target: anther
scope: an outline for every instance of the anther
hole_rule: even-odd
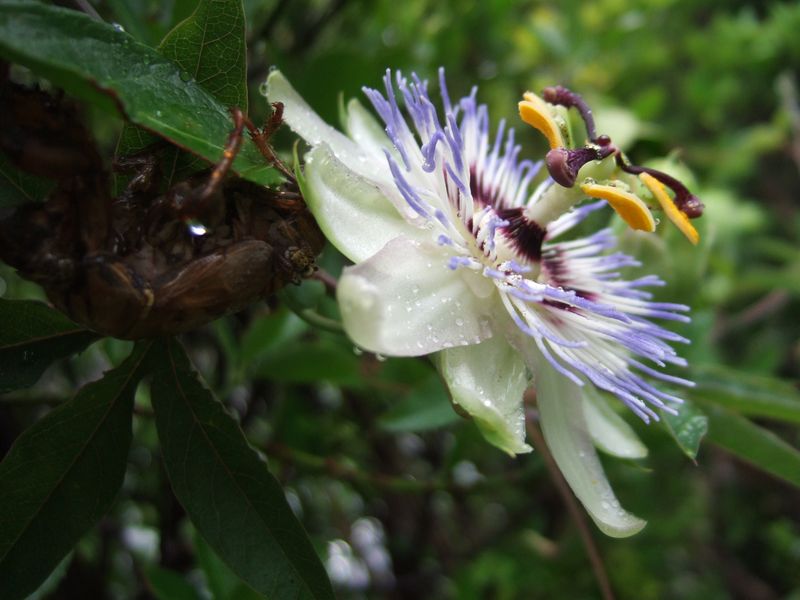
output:
[[[520,116],[524,122],[539,130],[546,137],[551,149],[561,148],[566,146],[561,130],[551,113],[551,108],[540,98],[534,94],[525,92],[523,101],[518,104]]]
[[[617,154],[616,160],[619,167],[624,171],[631,174],[638,175],[642,173],[646,173],[668,187],[674,192],[675,196],[672,200],[680,212],[690,219],[694,219],[702,216],[704,209],[703,203],[684,186],[680,181],[669,175],[661,171],[655,169],[628,164],[626,164],[621,155]]]

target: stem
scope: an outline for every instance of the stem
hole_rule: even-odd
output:
[[[578,504],[567,483],[548,449],[537,423],[533,411],[526,411],[526,430],[535,447],[541,454],[550,476],[568,509],[571,518],[578,530],[599,587],[604,600],[614,600],[615,598],[602,558],[592,536],[584,513]]]
[[[335,298],[338,284],[337,279],[325,270],[320,268],[310,277],[319,281],[321,281],[324,285],[327,293],[330,297]]]

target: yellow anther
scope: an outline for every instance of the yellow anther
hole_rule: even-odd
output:
[[[562,148],[566,146],[560,128],[552,115],[549,105],[543,100],[534,94],[527,92],[524,95],[524,100],[519,102],[519,112],[523,121],[540,131],[547,139],[551,149]]]
[[[633,229],[651,232],[655,231],[655,219],[646,204],[639,198],[633,194],[612,186],[589,183],[580,185],[582,191],[588,196],[595,198],[606,200],[623,220]]]
[[[699,241],[699,234],[686,215],[679,210],[667,192],[664,185],[654,177],[647,173],[640,173],[639,178],[658,201],[667,217],[684,235],[692,244],[697,245]]]

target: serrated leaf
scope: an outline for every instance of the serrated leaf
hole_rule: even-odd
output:
[[[709,419],[708,439],[742,459],[761,469],[800,488],[800,450],[792,446],[770,431],[737,414],[725,410],[717,406],[707,405],[707,412]]]
[[[54,184],[50,181],[33,176],[18,169],[10,162],[4,154],[0,153],[0,208],[14,207],[31,202],[42,201],[52,188]]]
[[[32,385],[37,381],[47,367],[55,361],[80,351],[100,336],[73,323],[62,314],[40,302],[32,301],[20,301],[0,299],[0,322],[4,323],[0,329],[0,394]]]
[[[461,420],[451,404],[448,394],[440,378],[433,375],[415,388],[406,398],[397,403],[380,418],[379,424],[383,429],[393,432],[421,432],[446,426]]]
[[[153,378],[151,394],[165,466],[174,491],[198,531],[230,568],[254,589],[272,599],[333,598],[333,592],[324,569],[306,534],[289,507],[282,489],[263,461],[249,445],[240,427],[198,379],[183,349],[173,339],[159,343],[157,355],[158,369]]]
[[[778,379],[759,376],[718,366],[694,367],[692,377],[697,385],[691,392],[692,396],[723,406],[745,415],[771,418],[793,423],[800,423],[800,391],[791,383]]]
[[[76,11],[33,2],[5,1],[0,4],[0,56],[23,65],[74,95],[110,112],[121,114],[134,123],[211,162],[221,159],[225,143],[233,125],[227,106],[219,102],[174,63],[125,33]],[[267,165],[253,143],[246,139],[232,167],[240,176],[265,185],[273,185],[281,181],[280,173]]]
[[[246,50],[244,12],[240,0],[201,0],[191,15],[181,22],[164,37],[157,51],[166,58],[173,61],[194,81],[225,106],[236,106],[246,113],[248,106],[246,71]],[[202,161],[171,146],[164,151],[160,161],[162,171],[167,179],[167,186],[171,186],[174,180],[183,178],[205,166]],[[128,155],[143,150],[156,139],[128,124],[123,130],[117,149],[118,155]]]
[[[120,367],[106,373],[103,378],[85,386],[71,399],[58,407],[20,435],[0,465],[0,597],[7,600],[25,597],[41,584],[80,538],[108,511],[123,481],[131,439],[131,423],[134,394],[142,373],[149,343],[140,345]]]
[[[694,462],[702,440],[708,432],[708,418],[699,408],[687,401],[679,407],[677,416],[662,410],[662,422],[683,452]]]

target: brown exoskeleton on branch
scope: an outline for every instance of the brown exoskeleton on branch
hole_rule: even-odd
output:
[[[77,322],[98,332],[127,340],[180,333],[242,308],[312,273],[324,238],[303,201],[292,173],[275,156],[267,141],[279,124],[282,106],[277,106],[268,125],[259,131],[239,109],[232,109],[233,127],[220,162],[209,171],[200,172],[160,193],[161,173],[155,154],[145,152],[120,159],[117,169],[134,173],[124,191],[116,198],[110,194],[111,181],[93,141],[73,107],[46,94],[5,81],[0,92],[0,147],[23,170],[56,180],[55,186],[43,204],[26,204],[0,217],[0,257],[24,277],[40,284],[53,304]],[[284,173],[287,181],[278,189],[270,189],[235,176],[229,171],[242,142],[245,126],[266,159]]]

